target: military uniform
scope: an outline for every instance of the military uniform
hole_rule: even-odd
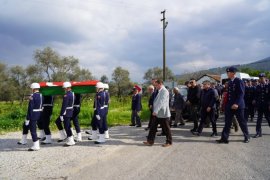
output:
[[[80,127],[78,116],[80,112],[81,101],[82,97],[81,94],[75,94],[75,99],[73,107],[73,114],[71,119],[73,122],[74,127],[75,125],[75,129],[77,134],[81,132]]]
[[[255,93],[255,103],[257,108],[258,114],[257,122],[256,127],[256,133],[255,137],[261,137],[262,135],[262,131],[261,127],[262,119],[263,115],[264,115],[270,127],[269,109],[270,103],[270,85],[265,83],[259,83],[261,84],[257,85]]]
[[[44,96],[43,105],[43,110],[41,118],[45,135],[51,135],[51,132],[49,126],[51,117],[53,110],[53,106],[54,100],[53,96]]]
[[[248,122],[249,115],[251,117],[251,121],[253,121],[254,115],[254,109],[253,100],[255,96],[255,87],[249,85],[245,87],[245,94],[244,98],[245,102],[245,117]]]
[[[137,93],[138,94],[134,94],[132,97],[132,105],[131,110],[132,108],[131,124],[133,126],[135,126],[136,123],[137,127],[141,127],[141,122],[140,118],[138,114],[141,110],[142,109],[141,100],[141,95]]]
[[[242,131],[244,135],[244,143],[248,143],[250,138],[246,120],[244,117],[244,110],[245,106],[244,99],[245,86],[243,81],[236,77],[233,79],[229,80],[228,85],[228,101],[225,107],[225,125],[223,129],[221,139],[216,141],[219,143],[228,143],[229,136],[230,130],[232,123],[232,119],[234,115],[236,116],[237,120]],[[236,68],[232,67],[231,67],[227,69],[227,72],[236,72]],[[239,105],[237,109],[232,109],[233,104]]]
[[[105,102],[104,106],[105,110],[105,115],[103,123],[103,127],[105,132],[105,136],[107,137],[104,137],[108,139],[109,137],[108,129],[107,120],[109,106],[110,96],[109,92],[106,90],[104,90]]]
[[[70,120],[73,115],[73,107],[75,99],[74,94],[72,91],[67,91],[63,98],[62,105],[60,113],[60,115],[55,122],[59,130],[61,131],[63,130],[62,121],[64,122],[64,126],[67,137],[71,137],[72,135]]]

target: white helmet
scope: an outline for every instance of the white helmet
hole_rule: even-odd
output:
[[[30,87],[32,89],[40,89],[40,87],[39,83],[32,83]]]
[[[63,84],[63,88],[66,88],[71,87],[71,83],[69,82],[64,82]]]
[[[98,82],[95,87],[101,89],[105,88],[104,87],[104,84],[102,82]]]
[[[104,84],[104,89],[109,89],[109,85],[104,83],[103,86]]]

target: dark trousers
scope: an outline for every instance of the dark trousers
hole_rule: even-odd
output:
[[[149,129],[152,125],[154,116],[152,115],[153,111],[154,110],[150,110],[150,114],[148,126]]]
[[[200,124],[198,129],[198,133],[202,133],[202,131],[206,122],[207,117],[208,117],[212,125],[212,130],[215,134],[217,131],[216,126],[215,111],[215,107],[213,110],[212,108],[210,112],[207,112],[205,108],[202,108],[201,113],[201,119]]]
[[[152,123],[151,127],[150,128],[147,141],[151,143],[154,143],[155,138],[157,130],[157,127],[159,123],[160,123],[163,130],[166,136],[166,143],[171,144],[172,144],[172,137],[170,128],[169,119],[170,118],[160,118],[154,117]]]
[[[108,130],[107,119],[108,111],[108,107],[106,107],[106,113],[104,118],[103,125],[104,131],[107,131]]]
[[[247,120],[248,122],[248,118],[251,117],[253,119],[254,118],[254,114],[255,110],[254,105],[251,103],[247,104],[247,105],[245,109],[245,117]]]
[[[136,110],[132,110],[131,121],[132,125],[138,124],[136,125],[141,126],[141,122],[140,118],[138,114],[138,111]]]
[[[51,135],[51,132],[49,127],[50,123],[51,116],[52,112],[52,108],[49,108],[51,109],[45,107],[43,110],[41,117],[42,125],[46,136],[47,135]]]
[[[264,115],[270,127],[270,125],[269,110],[267,105],[259,107],[258,106],[257,112],[258,110],[258,115],[256,127],[256,133],[260,135],[262,134],[262,131],[261,126],[263,115]]]
[[[44,128],[43,120],[42,117],[37,121],[37,125],[38,129],[43,130]]]
[[[199,109],[198,105],[191,105],[190,108],[190,118],[194,123],[193,131],[194,129],[196,131],[198,128],[198,107]]]
[[[37,124],[37,120],[30,120],[29,123],[28,127],[27,125],[26,127],[25,123],[23,123],[23,134],[28,134],[29,129],[30,131],[33,142],[36,142],[38,139],[36,131]]]
[[[71,137],[72,136],[71,125],[70,121],[71,117],[69,117],[63,116],[64,120],[64,126],[67,136],[67,137]],[[63,130],[62,122],[59,116],[55,122],[59,130]]]
[[[105,120],[104,116],[100,116],[100,120],[99,121],[96,117],[96,113],[95,112],[93,118],[92,116],[92,121],[91,126],[92,124],[92,130],[96,131],[98,129],[100,134],[104,134],[104,118]]]
[[[76,133],[80,133],[81,132],[80,127],[79,121],[78,117],[80,112],[80,107],[74,107],[73,111],[73,115],[71,119],[73,122],[74,128],[75,126]]]
[[[227,106],[226,105],[225,114],[225,125],[222,132],[222,137],[220,137],[224,140],[228,140],[229,138],[230,128],[231,128],[233,116],[235,115],[241,129],[243,133],[245,139],[249,139],[249,133],[247,125],[247,122],[245,118],[244,117],[244,109],[242,109],[232,110],[231,107]]]

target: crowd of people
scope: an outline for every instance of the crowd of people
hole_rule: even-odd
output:
[[[218,136],[217,127],[216,123],[221,111],[224,113],[225,121],[224,127],[221,133],[221,138],[216,142],[218,143],[229,144],[229,137],[232,126],[237,133],[239,126],[242,131],[244,138],[244,143],[249,143],[250,139],[250,136],[247,123],[249,119],[254,122],[254,113],[257,112],[256,133],[253,137],[254,138],[262,137],[262,120],[264,115],[270,128],[270,86],[269,81],[264,73],[259,74],[259,80],[253,79],[242,80],[236,76],[237,69],[234,67],[230,67],[226,69],[228,79],[223,86],[206,80],[201,84],[203,85],[196,84],[196,80],[192,78],[185,83],[188,89],[186,100],[185,100],[178,87],[173,88],[172,95],[169,94],[170,90],[166,93],[159,93],[166,89],[162,84],[160,89],[160,84],[162,81],[154,79],[152,81],[152,85],[148,86],[148,91],[151,95],[149,101],[149,108],[151,112],[151,116],[148,126],[145,130],[150,130],[146,141],[142,143],[150,146],[154,144],[154,135],[157,131],[157,124],[161,124],[162,132],[157,135],[162,135],[166,136],[166,143],[162,146],[167,147],[172,145],[170,126],[177,127],[179,122],[180,122],[179,126],[184,126],[185,122],[182,116],[184,111],[188,113],[188,121],[193,122],[193,128],[190,130],[193,135],[197,136],[201,136],[204,127],[209,127],[210,122],[212,127],[212,132],[211,137],[215,137]],[[174,116],[170,115],[174,112]],[[161,95],[162,100],[159,99]]]
[[[148,103],[150,114],[148,126],[144,129],[148,132],[147,140],[142,143],[151,147],[154,143],[156,135],[161,136],[166,136],[166,142],[161,146],[166,147],[172,146],[172,138],[171,127],[185,126],[183,114],[188,114],[188,121],[193,122],[193,128],[189,131],[196,136],[202,136],[203,128],[212,125],[212,130],[211,138],[218,136],[217,127],[216,123],[221,110],[225,116],[225,124],[221,134],[221,138],[216,143],[221,143],[228,144],[231,127],[233,127],[237,132],[240,126],[244,136],[244,143],[250,142],[250,136],[247,123],[249,118],[254,122],[255,112],[257,112],[256,134],[252,137],[257,138],[262,136],[262,120],[264,115],[270,127],[270,85],[264,73],[259,74],[259,81],[255,80],[242,80],[236,76],[237,69],[233,66],[226,69],[228,80],[224,85],[218,85],[206,80],[200,86],[193,78],[186,82],[187,90],[187,96],[185,99],[177,86],[171,91],[164,86],[162,80],[158,79],[153,79],[148,89],[150,96]],[[51,132],[49,126],[52,113],[54,100],[52,96],[44,96],[39,92],[40,86],[38,83],[31,83],[32,94],[29,99],[28,109],[26,119],[23,125],[23,130],[22,137],[18,144],[23,145],[27,144],[27,136],[29,129],[32,137],[33,145],[28,151],[35,151],[40,149],[40,143],[45,145],[52,143]],[[63,87],[65,91],[63,98],[61,110],[59,115],[55,122],[59,131],[59,138],[58,142],[65,142],[64,146],[74,146],[76,141],[82,141],[82,136],[78,118],[80,111],[82,95],[72,92],[71,82],[64,82]],[[91,123],[91,131],[85,131],[91,136],[87,139],[94,141],[97,144],[105,143],[105,139],[109,138],[107,122],[107,117],[110,98],[108,85],[98,81],[96,85],[96,93],[93,106],[94,110]],[[142,110],[141,95],[138,88],[133,88],[131,111],[131,126],[141,127],[140,111]],[[76,133],[73,132],[71,122],[73,121]],[[157,129],[159,124],[162,130],[159,134]],[[37,126],[40,130],[39,138],[37,135]],[[76,138],[73,136],[77,134]]]

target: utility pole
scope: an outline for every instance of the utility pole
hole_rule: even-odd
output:
[[[163,18],[160,20],[163,21],[163,81],[167,80],[166,79],[166,55],[165,40],[165,30],[168,24],[167,20],[166,22],[165,14],[166,10],[162,11],[161,14],[163,14]]]

